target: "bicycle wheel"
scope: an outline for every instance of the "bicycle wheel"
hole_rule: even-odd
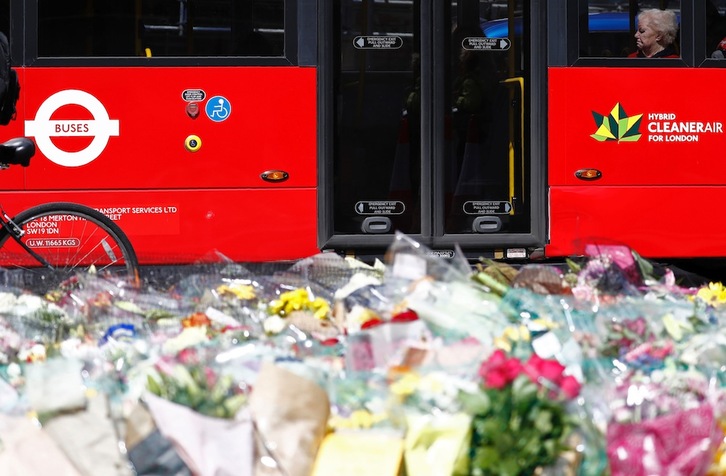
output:
[[[7,269],[23,269],[24,284],[32,286],[42,286],[50,289],[80,272],[95,272],[102,276],[123,280],[135,285],[139,282],[138,261],[134,250],[128,238],[118,225],[105,215],[84,205],[64,202],[53,202],[29,208],[18,214],[12,221],[24,232],[20,240],[33,254],[29,252],[12,237],[8,229],[0,226],[0,267]]]

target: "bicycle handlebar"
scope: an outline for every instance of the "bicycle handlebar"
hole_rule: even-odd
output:
[[[5,165],[20,165],[24,167],[29,166],[30,160],[35,153],[36,149],[34,142],[30,139],[25,137],[17,137],[0,144],[0,164]]]

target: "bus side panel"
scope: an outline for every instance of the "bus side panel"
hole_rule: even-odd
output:
[[[39,146],[39,158],[27,174],[29,189],[97,189],[131,188],[138,189],[221,187],[256,187],[279,188],[280,184],[272,184],[261,179],[260,174],[270,169],[280,169],[290,174],[284,186],[316,186],[316,73],[314,68],[276,67],[156,67],[152,68],[118,67],[114,68],[28,68],[22,91],[24,95],[25,133],[34,137]],[[185,149],[186,138],[193,135],[199,137],[200,147],[194,152]],[[87,151],[94,147],[93,141],[100,141],[101,153],[95,158]],[[222,120],[216,112],[217,107],[229,112]],[[198,115],[190,115],[188,107],[196,108]],[[52,144],[42,148],[41,142],[49,139]],[[102,117],[94,118],[94,107]]]
[[[314,68],[278,67],[206,67],[100,68],[26,68],[23,89],[23,108],[17,122],[24,123],[24,135],[34,138],[39,151],[25,174],[24,193],[3,196],[3,204],[14,214],[26,206],[50,200],[76,201],[97,208],[112,217],[129,235],[143,264],[164,261],[195,261],[215,250],[236,261],[254,261],[301,258],[317,252],[316,237],[317,150],[316,137],[316,72]],[[271,171],[281,171],[284,180],[273,182],[266,179]]]
[[[713,68],[549,68],[549,183],[555,185],[581,185],[591,187],[615,185],[681,185],[726,184],[726,167],[722,166],[724,148],[726,144],[726,95],[717,94],[712,86],[726,80],[726,70]],[[577,179],[575,172],[585,168],[596,168],[603,173],[600,179],[588,182]]]
[[[592,188],[565,186],[557,186],[550,189],[551,219],[551,239],[546,251],[548,256],[564,256],[584,253],[584,246],[590,244],[623,244],[647,257],[674,257],[678,258],[721,257],[726,255],[726,222],[718,217],[716,204],[723,203],[726,192],[725,186],[641,187],[604,187]]]
[[[256,189],[236,190],[161,190],[142,192],[125,190],[58,192],[0,192],[0,201],[11,215],[38,203],[70,200],[98,209],[115,221],[128,235],[142,264],[174,264],[225,259],[250,262],[261,261],[292,260],[309,256],[318,252],[316,245],[316,191],[311,188],[275,190]]]
[[[726,96],[714,94],[712,88],[698,86],[720,83],[726,76],[726,70],[712,68],[550,68],[549,73],[549,140],[548,167],[550,194],[550,242],[546,249],[547,256],[558,256],[582,252],[582,242],[594,239],[626,244],[646,257],[726,256],[725,227],[714,222],[709,203],[721,203],[726,197],[726,169],[723,165],[723,152],[726,148]],[[595,170],[594,178],[587,180],[577,177],[585,170]],[[687,89],[676,85],[695,84]]]

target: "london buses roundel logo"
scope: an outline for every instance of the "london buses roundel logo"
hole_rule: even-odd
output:
[[[78,90],[64,90],[56,93],[47,98],[40,106],[36,114],[35,120],[25,120],[25,135],[34,137],[39,150],[51,161],[61,166],[74,167],[85,165],[97,158],[104,150],[110,137],[119,135],[119,120],[111,120],[103,104],[94,96],[84,91]],[[60,108],[72,104],[86,108],[92,114],[93,120],[51,120],[52,115]],[[77,151],[65,151],[57,147],[50,138],[61,136],[84,136],[93,137],[91,143],[84,149]]]

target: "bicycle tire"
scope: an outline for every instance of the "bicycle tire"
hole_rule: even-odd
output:
[[[26,276],[25,280],[36,284],[41,283],[49,289],[81,272],[92,270],[102,276],[122,280],[134,285],[139,285],[139,269],[136,253],[128,237],[118,225],[101,212],[84,205],[68,202],[50,202],[29,208],[17,214],[12,221],[25,232],[20,240],[48,263],[52,268],[45,267],[15,241],[6,228],[0,226],[0,267],[7,269],[22,269]]]

